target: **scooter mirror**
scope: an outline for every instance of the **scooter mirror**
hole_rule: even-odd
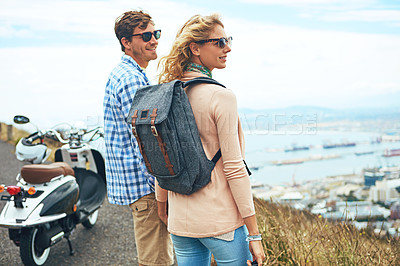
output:
[[[25,124],[30,122],[29,118],[21,115],[18,115],[14,116],[14,122],[17,124]]]

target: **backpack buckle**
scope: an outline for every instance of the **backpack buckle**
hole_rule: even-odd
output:
[[[138,113],[138,109],[137,111],[136,109],[132,117],[132,123],[131,121],[132,127],[132,131],[133,135],[137,138],[138,137],[136,129],[136,120],[138,116],[137,117]]]
[[[158,135],[157,129],[156,129],[155,125],[151,125],[151,130],[153,135],[157,137]]]
[[[135,125],[133,128],[132,126],[132,131],[133,135],[137,138],[138,137]]]
[[[158,137],[158,133],[155,125],[155,120],[157,116],[157,108],[154,108],[152,114],[150,115],[151,119],[151,122],[150,120],[152,134],[156,137]]]

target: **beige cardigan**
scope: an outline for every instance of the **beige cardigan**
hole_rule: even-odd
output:
[[[232,91],[217,85],[209,84],[198,84],[190,88],[187,92],[188,97],[192,107],[202,143],[207,156],[210,160],[221,147],[222,157],[218,162],[212,173],[211,182],[205,187],[190,195],[184,195],[165,190],[156,185],[156,196],[158,201],[164,202],[168,200],[168,231],[175,235],[199,238],[217,236],[234,230],[244,224],[243,218],[251,216],[255,213],[249,177],[243,163],[244,153],[244,138],[238,115],[236,97]],[[185,72],[182,80],[187,81],[193,78],[206,75],[195,72]]]

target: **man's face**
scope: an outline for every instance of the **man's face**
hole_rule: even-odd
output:
[[[158,40],[155,39],[154,34],[148,42],[144,42],[141,35],[137,35],[132,37],[132,41],[127,43],[128,48],[125,45],[125,53],[133,58],[141,67],[146,68],[150,60],[154,60],[158,58],[157,57],[156,49],[158,45]],[[155,31],[155,27],[150,22],[146,29],[135,28],[133,34],[140,34],[145,32],[149,32],[153,33]]]

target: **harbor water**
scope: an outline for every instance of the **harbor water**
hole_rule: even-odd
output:
[[[246,162],[252,168],[252,173],[251,179],[253,183],[260,183],[273,186],[278,185],[291,185],[294,183],[302,183],[309,180],[313,180],[331,176],[353,174],[361,174],[364,168],[387,167],[400,165],[400,156],[387,157],[383,156],[385,150],[390,149],[400,149],[400,141],[389,141],[391,138],[382,138],[382,134],[371,132],[319,131],[307,132],[300,134],[290,134],[290,132],[270,132],[272,131],[258,132],[251,131],[245,133],[246,145]],[[328,144],[335,147],[328,148],[323,146]]]

